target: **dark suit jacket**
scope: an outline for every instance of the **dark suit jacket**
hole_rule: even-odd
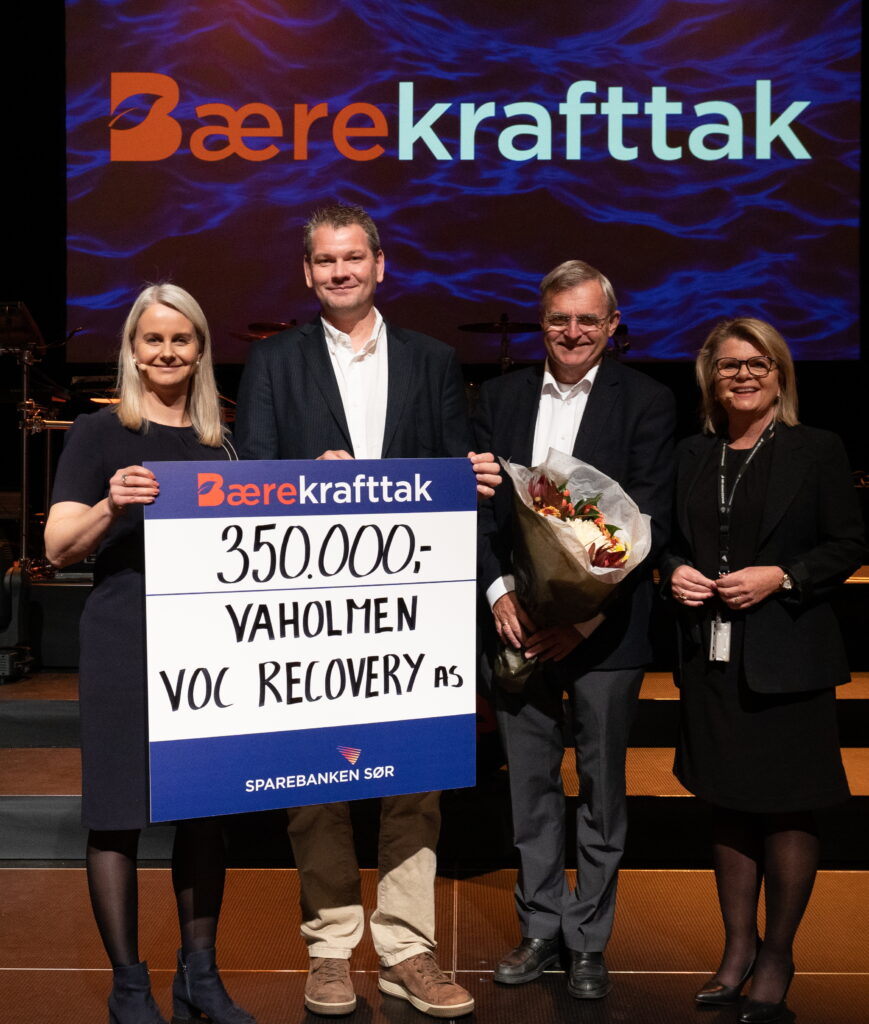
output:
[[[772,445],[771,468],[754,565],[779,565],[788,571],[797,586],[793,593],[779,592],[745,613],[743,664],[747,685],[757,693],[793,692],[837,686],[850,678],[837,621],[827,599],[830,593],[862,563],[865,553],[861,516],[844,449],[836,434],[807,427],[778,425]],[[706,460],[718,458],[721,441],[716,436],[698,435],[681,442],[677,451],[676,518],[671,552],[664,559],[663,570],[667,576],[680,564],[692,562],[692,524],[687,515],[689,495]],[[683,653],[699,643],[696,612],[678,606]],[[717,515],[713,499],[708,514]]]
[[[329,450],[343,449],[354,454],[342,402],[330,360],[320,318],[253,344],[240,384],[234,439],[242,459],[312,459]],[[429,336],[387,325],[388,395],[382,458],[465,457],[471,447],[462,377],[453,349]]]
[[[652,601],[651,567],[668,534],[672,483],[672,440],[675,416],[673,393],[647,376],[605,356],[592,387],[572,454],[616,480],[643,511],[652,517],[653,549],[644,566],[637,567],[620,586],[618,600],[607,610],[607,619],[575,652],[579,671],[639,667],[651,658],[648,627]],[[543,373],[543,364],[491,380],[483,384],[474,422],[477,450],[490,451],[515,463],[530,465]],[[483,591],[498,577],[511,572],[513,503],[509,482],[496,491],[495,497],[481,504],[479,517],[481,534],[479,582]]]

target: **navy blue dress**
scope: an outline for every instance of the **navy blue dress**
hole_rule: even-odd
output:
[[[144,535],[142,506],[135,505],[116,518],[96,552],[93,589],[88,598],[80,621],[80,699],[82,771],[82,821],[86,827],[98,830],[138,829],[149,823],[144,587]],[[200,444],[192,427],[179,428],[150,423],[147,430],[134,431],[121,426],[112,406],[93,414],[79,416],[68,433],[53,487],[52,503],[70,501],[94,505],[108,494],[109,480],[119,468],[157,461],[227,460],[232,457],[230,445],[214,448]]]

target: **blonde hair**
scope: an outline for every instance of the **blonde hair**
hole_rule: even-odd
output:
[[[199,345],[199,360],[191,380],[187,400],[187,411],[200,443],[213,447],[220,447],[225,433],[222,425],[212,355],[210,333],[203,311],[195,299],[185,290],[173,284],[163,283],[148,286],[137,296],[122,328],[117,377],[119,400],[116,411],[121,423],[129,429],[147,431],[148,422],[144,414],[144,402],[145,388],[134,358],[134,343],[139,320],[148,307],[158,304],[173,308],[192,322]]]
[[[703,426],[705,433],[720,434],[726,432],[727,416],[715,397],[716,370],[715,363],[720,345],[730,337],[750,343],[774,361],[779,377],[779,396],[774,409],[774,420],[789,426],[798,425],[798,404],[794,363],[785,339],[773,326],[759,319],[747,317],[739,317],[717,323],[706,339],[697,357],[695,365],[696,380],[701,393]]]

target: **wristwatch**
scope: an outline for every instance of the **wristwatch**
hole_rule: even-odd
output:
[[[779,589],[790,592],[794,590],[794,582],[792,578],[786,570],[782,568],[783,577]]]

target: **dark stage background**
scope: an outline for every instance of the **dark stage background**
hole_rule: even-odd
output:
[[[801,359],[855,359],[857,351],[860,0],[829,5],[813,0],[625,0],[619,3],[505,0],[407,0],[403,2],[151,0],[67,0],[68,324],[85,328],[69,348],[77,361],[106,357],[132,296],[143,281],[170,277],[196,294],[207,311],[223,360],[243,362],[246,345],[232,336],[250,321],[307,319],[313,308],[300,276],[300,226],[313,205],[334,196],[366,206],[381,228],[388,265],[382,300],[394,321],[412,324],[456,346],[465,362],[495,360],[500,339],[457,331],[467,321],[534,320],[537,282],[555,264],[580,254],[612,277],[630,327],[634,358],[689,359],[712,322],[737,310],[775,322]],[[513,339],[517,358],[536,358],[540,342],[534,333]]]

